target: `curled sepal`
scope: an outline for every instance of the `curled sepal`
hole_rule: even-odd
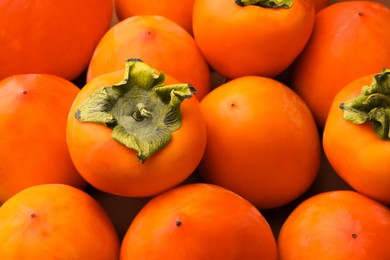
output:
[[[78,120],[85,122],[103,124],[112,129],[112,138],[129,148],[137,151],[138,160],[143,162],[152,155],[163,148],[170,142],[173,132],[180,128],[182,121],[180,109],[181,104],[184,99],[193,97],[194,89],[188,84],[180,84],[164,85],[165,79],[165,75],[161,72],[157,71],[138,59],[129,59],[126,63],[126,67],[124,79],[119,83],[112,86],[106,86],[97,90],[84,101],[79,107],[75,115]]]
[[[346,120],[356,124],[362,124],[366,122],[370,122],[378,137],[384,140],[390,140],[390,97],[390,69],[383,69],[381,73],[375,75],[371,84],[362,87],[361,93],[357,96],[347,101],[340,104],[340,107],[343,111],[343,118]]]
[[[235,3],[240,6],[254,5],[262,7],[271,8],[276,8],[280,7],[285,8],[291,8],[293,4],[293,0],[235,0]]]

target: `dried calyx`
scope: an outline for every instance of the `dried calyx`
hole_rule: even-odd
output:
[[[369,122],[374,130],[378,137],[384,140],[390,140],[390,87],[390,69],[384,68],[381,73],[375,75],[371,84],[362,87],[361,93],[357,96],[345,102],[340,104],[340,107],[343,111],[343,118],[346,120],[355,124],[361,124]]]
[[[129,59],[126,63],[126,67],[124,79],[116,85],[103,87],[97,90],[84,101],[78,108],[75,117],[82,122],[90,122],[105,125],[112,129],[112,138],[129,148],[137,151],[138,159],[143,162],[152,155],[163,148],[170,142],[173,132],[180,128],[182,120],[181,116],[180,107],[183,100],[191,97],[195,90],[188,84],[180,84],[164,85],[165,79],[165,75],[161,72],[157,71],[138,59]]]
[[[262,7],[271,8],[276,8],[280,7],[285,8],[291,8],[293,4],[293,0],[235,0],[235,3],[240,6],[254,5]]]

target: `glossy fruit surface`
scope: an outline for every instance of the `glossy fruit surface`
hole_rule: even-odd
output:
[[[247,199],[259,208],[274,208],[290,202],[308,189],[318,172],[321,152],[319,135],[313,118],[306,104],[290,89],[285,85],[273,79],[257,76],[246,76],[229,81],[210,92],[201,102],[201,107],[206,120],[207,132],[207,141],[206,150],[199,168],[199,172],[206,182],[213,183],[232,190]]]
[[[313,32],[310,39],[302,53],[296,62],[291,86],[305,101],[311,109],[319,127],[323,128],[333,99],[337,92],[352,81],[360,77],[377,72],[386,67],[390,67],[390,31],[385,29],[390,22],[390,9],[384,5],[373,1],[347,1],[332,4],[317,13]]]
[[[16,194],[4,203],[0,208],[0,259],[108,259],[113,260],[118,259],[120,242],[112,223],[101,206],[88,194],[71,186],[60,184],[45,184],[27,188]]]
[[[273,8],[261,6],[261,1],[253,1],[253,4],[243,2],[252,2],[250,1],[217,0],[198,0],[194,2],[193,19],[193,31],[194,37],[204,56],[212,68],[223,76],[231,79],[242,76],[255,75],[273,77],[281,73],[294,61],[309,39],[314,24],[314,4],[312,0],[279,1],[287,5],[291,3],[292,7],[277,7]]]
[[[155,197],[144,206],[132,222],[123,240],[120,253],[121,259],[157,259],[161,258],[172,259],[277,259],[277,251],[275,239],[267,222],[258,210],[246,200],[230,191],[214,185],[197,183],[198,184],[189,184],[177,187]]]
[[[388,259],[390,256],[390,250],[386,243],[390,237],[390,212],[389,208],[357,192],[356,191],[332,191],[318,194],[302,202],[288,217],[283,225],[278,238],[278,246],[281,260],[286,259],[295,259],[299,260],[312,259],[375,259]]]
[[[110,27],[113,13],[112,0],[71,0],[54,2],[49,0],[21,0],[17,1],[11,0],[0,1],[0,12],[3,16],[0,20],[0,40],[1,44],[0,53],[0,79],[16,74],[35,73],[42,73],[53,74],[71,80],[77,78],[87,67],[95,47],[102,36]]]
[[[153,15],[140,15],[125,19],[116,24],[103,36],[95,50],[87,72],[87,82],[97,76],[110,72],[123,69],[123,64],[127,59],[134,58],[139,58],[151,66],[183,82],[192,84],[199,94],[196,95],[199,100],[211,89],[210,71],[208,65],[191,35],[177,24],[165,17]]]
[[[177,23],[192,35],[192,15],[194,0],[181,0],[180,2],[174,3],[169,0],[161,0],[151,3],[147,1],[141,0],[115,0],[115,10],[119,20],[123,20],[129,17],[140,15],[158,15],[163,16]]]
[[[62,78],[46,74],[20,74],[8,77],[0,82],[0,136],[0,160],[2,161],[0,169],[0,201],[4,201],[21,190],[30,186],[46,183],[60,183],[69,184],[80,188],[86,186],[85,182],[78,173],[70,157],[66,141],[66,128],[68,113],[74,99],[79,92],[78,88],[70,82]]]

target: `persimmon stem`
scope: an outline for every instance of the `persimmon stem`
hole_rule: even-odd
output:
[[[280,7],[285,8],[291,8],[293,4],[293,0],[235,0],[235,3],[240,6],[254,5],[263,7],[272,8],[276,8]]]
[[[390,69],[384,68],[381,73],[375,75],[371,84],[362,87],[361,93],[357,96],[347,101],[340,104],[340,107],[343,111],[343,118],[346,120],[355,124],[362,124],[367,122],[371,123],[373,129],[379,138],[389,141],[390,139]]]
[[[132,115],[135,120],[137,121],[141,121],[146,118],[150,118],[149,119],[153,117],[153,114],[149,111],[147,109],[144,103],[138,103],[135,108],[133,115]]]
[[[82,122],[96,123],[105,125],[112,129],[112,138],[127,147],[136,151],[138,156],[138,160],[143,162],[158,151],[162,149],[170,142],[173,132],[180,128],[182,120],[180,110],[181,102],[186,98],[191,98],[195,90],[188,84],[180,84],[164,85],[165,79],[165,75],[161,72],[156,71],[138,59],[129,59],[126,63],[126,68],[124,79],[116,85],[103,87],[97,90],[82,103],[76,112],[75,117]]]

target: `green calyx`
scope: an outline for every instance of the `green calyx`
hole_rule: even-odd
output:
[[[126,67],[124,79],[116,85],[103,87],[97,90],[84,101],[79,107],[75,115],[77,119],[83,122],[88,122],[102,124],[112,129],[112,138],[129,148],[138,152],[138,160],[143,162],[152,155],[163,148],[170,142],[173,132],[180,128],[182,120],[180,110],[181,102],[186,98],[190,98],[195,91],[189,84],[180,84],[164,85],[165,79],[165,75],[161,72],[157,71],[138,59],[129,59],[126,63]]]
[[[348,121],[357,124],[362,124],[366,122],[371,123],[373,129],[379,138],[386,140],[390,140],[390,69],[383,69],[381,73],[375,75],[371,84],[362,87],[361,93],[357,96],[345,102],[340,104],[340,107],[343,111],[343,118]]]
[[[235,3],[240,6],[254,5],[262,7],[271,8],[276,8],[280,7],[285,8],[291,8],[293,4],[293,0],[235,0]]]

